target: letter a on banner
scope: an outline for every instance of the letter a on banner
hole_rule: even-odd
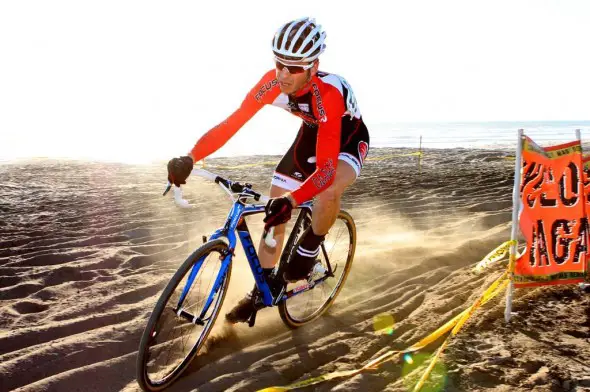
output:
[[[516,262],[514,273],[514,287],[525,287],[555,284],[565,284],[581,282],[585,277],[588,243],[586,207],[587,202],[584,190],[584,177],[581,142],[577,141],[546,148],[540,147],[526,136],[523,140],[520,210],[520,228],[527,244],[525,252]]]

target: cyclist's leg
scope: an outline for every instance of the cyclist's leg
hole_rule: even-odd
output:
[[[304,159],[309,156],[308,150],[310,145],[309,140],[311,133],[306,131],[305,126],[303,124],[293,144],[277,166],[273,175],[270,191],[270,197],[280,197],[285,193],[292,190],[297,189],[309,174],[315,170],[315,165],[302,161],[297,161],[297,158]],[[265,274],[269,277],[269,270],[274,268],[280,256],[284,240],[286,223],[275,227],[274,237],[278,245],[274,248],[268,248],[262,238],[258,250],[258,255],[260,262]],[[226,314],[226,318],[229,322],[234,323],[247,321],[254,310],[255,306],[252,300],[256,287],[241,300]],[[282,281],[269,282],[273,288],[282,285]],[[316,148],[314,143],[312,148]],[[312,138],[311,141],[316,140]]]
[[[345,161],[339,160],[335,178],[333,184],[316,198],[312,212],[312,224],[313,232],[319,235],[325,235],[336,220],[337,215],[340,210],[340,200],[341,196],[347,187],[354,183],[357,177],[355,170]],[[263,238],[261,238],[258,253],[262,268],[273,268],[279,259],[284,241],[286,224],[276,226],[274,235],[277,245],[274,249],[267,246]],[[276,185],[271,185],[270,197],[279,197],[290,191]]]
[[[300,243],[295,258],[288,266],[284,276],[286,281],[293,281],[305,278],[312,270],[320,250],[320,246],[328,232],[334,223],[340,210],[340,199],[346,188],[353,184],[360,173],[363,163],[368,151],[369,136],[367,128],[361,119],[352,119],[343,116],[341,139],[341,151],[338,157],[338,164],[334,182],[315,198],[312,214],[312,230],[308,231]]]
[[[342,124],[341,151],[338,158],[338,163],[335,180],[330,187],[317,196],[314,205],[312,216],[312,227],[314,232],[318,235],[325,235],[329,230],[335,221],[340,208],[340,199],[346,188],[353,184],[360,173],[369,148],[369,133],[362,119],[352,119],[343,116]]]
[[[288,265],[283,276],[286,281],[296,281],[302,279],[306,279],[316,263],[320,250],[320,246],[335,221],[340,210],[340,202],[341,196],[347,187],[354,183],[357,177],[357,174],[351,165],[345,161],[339,160],[334,182],[325,190],[316,196],[312,209],[312,230],[307,232],[300,243],[295,258]]]
[[[340,210],[340,203],[341,197],[345,190],[356,181],[357,175],[355,171],[351,165],[343,160],[339,160],[334,182],[324,191],[317,196],[314,202],[312,213],[312,228],[314,233],[319,236],[327,234],[329,230],[334,223]]]
[[[267,278],[270,276],[270,270],[274,267],[280,256],[284,238],[286,223],[275,227],[274,237],[276,241],[276,248],[269,248],[262,237],[258,249],[258,255],[261,266]],[[244,322],[248,321],[255,309],[255,305],[253,302],[253,295],[257,289],[255,285],[251,292],[247,293],[245,297],[240,300],[226,315],[226,320],[232,323]],[[271,185],[269,197],[279,197],[289,191],[276,185]],[[271,285],[271,290],[275,289],[278,290],[282,283],[278,283],[267,281],[268,284]]]

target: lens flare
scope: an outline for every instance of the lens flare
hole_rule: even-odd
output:
[[[405,355],[404,353],[403,360],[406,362],[411,365],[413,364],[413,360],[411,355],[410,353],[406,353]]]
[[[386,313],[382,313],[373,317],[373,323],[375,334],[380,335],[389,335],[393,334],[394,329],[394,319],[392,314]]]
[[[403,357],[403,362],[402,375],[404,378],[404,385],[408,391],[413,391],[416,384],[420,379],[429,365],[432,359],[431,353],[413,353],[415,354],[406,353]],[[426,382],[421,389],[420,392],[440,392],[444,391],[447,383],[447,371],[446,367],[439,357],[439,359],[435,365]]]

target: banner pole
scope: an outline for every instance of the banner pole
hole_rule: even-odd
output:
[[[587,283],[588,278],[589,280],[590,272],[587,271],[590,267],[590,261],[586,260],[587,269],[586,272],[586,282],[583,282],[579,284],[579,286],[582,290],[586,292],[590,292],[589,290],[590,288],[590,283]],[[577,140],[581,142],[581,130],[576,128],[575,132]],[[588,244],[590,237],[585,237],[587,238],[586,243]],[[587,213],[586,211],[585,214]]]
[[[513,194],[512,228],[511,233],[511,241],[514,241],[509,250],[509,284],[507,288],[506,295],[505,320],[508,324],[510,320],[512,311],[512,299],[514,287],[514,275],[515,261],[517,253],[517,248],[518,244],[517,237],[519,225],[520,195],[522,148],[522,138],[524,133],[523,129],[518,129],[518,136],[515,160],[515,172]]]

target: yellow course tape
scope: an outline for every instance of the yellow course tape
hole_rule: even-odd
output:
[[[393,157],[415,156],[417,156],[420,158],[422,158],[424,154],[422,154],[424,153],[419,151],[417,152],[410,153],[404,154],[397,154],[387,155],[379,157],[370,157],[366,158],[366,161],[377,161],[389,159]]]
[[[417,156],[422,157],[424,155],[423,152],[419,151],[416,152],[404,154],[396,154],[392,156]]]
[[[316,384],[321,382],[326,381],[333,379],[342,377],[353,376],[365,370],[373,370],[376,368],[376,364],[382,362],[384,358],[389,357],[390,351],[373,360],[368,363],[364,366],[362,368],[348,371],[339,371],[316,377],[300,382],[292,384],[285,386],[280,386],[270,387],[257,391],[260,392],[273,392],[286,391]]]
[[[260,162],[248,164],[244,164],[232,166],[211,165],[212,168],[219,169],[238,169],[250,167],[263,166],[269,166],[278,164],[278,161],[263,161],[265,162]]]
[[[504,258],[506,254],[509,250],[512,244],[516,244],[516,240],[510,240],[505,242],[489,253],[474,267],[473,271],[478,273],[483,271],[484,269],[493,264]]]
[[[475,302],[472,306],[462,313],[462,317],[458,321],[451,332],[437,351],[428,367],[414,388],[414,392],[419,392],[428,378],[441,354],[447,346],[449,341],[457,334],[465,323],[475,311],[479,307],[505,289],[509,281],[507,277],[509,271],[505,271]]]
[[[275,386],[259,390],[258,392],[266,392],[287,391],[312,385],[325,381],[343,377],[353,376],[366,370],[376,370],[381,364],[402,356],[403,354],[418,351],[437,340],[451,330],[451,332],[437,351],[428,367],[415,387],[414,392],[418,392],[422,387],[434,367],[436,362],[447,345],[451,337],[456,335],[475,310],[489,301],[505,289],[509,281],[507,270],[478,298],[476,302],[432,333],[405,350],[401,351],[389,351],[368,363],[359,369],[347,371],[339,371],[312,378],[285,386]]]

